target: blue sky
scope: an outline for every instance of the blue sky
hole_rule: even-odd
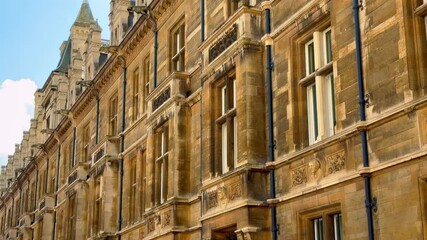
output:
[[[28,129],[30,120],[33,116],[33,94],[37,87],[42,87],[50,72],[56,67],[59,60],[59,48],[62,42],[68,39],[70,28],[75,20],[83,0],[49,0],[33,1],[29,0],[21,1],[8,0],[3,2],[0,11],[0,106],[0,124],[0,165],[6,164],[8,154],[13,154],[14,144],[21,141],[23,131]],[[109,10],[109,0],[89,0],[93,15],[98,21],[103,30],[102,37],[109,40],[108,18]]]

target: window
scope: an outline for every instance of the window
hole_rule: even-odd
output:
[[[88,162],[92,161],[89,153],[90,141],[90,124],[88,124],[84,127],[83,132],[83,152],[82,156],[83,161]]]
[[[133,75],[133,81],[132,98],[133,106],[132,117],[132,121],[133,121],[137,120],[139,113],[139,103],[140,99],[139,90],[139,80],[140,82],[139,75],[139,69],[136,69]]]
[[[144,80],[144,99],[149,95],[150,91],[150,61],[148,56],[147,56],[144,61],[143,82]],[[143,104],[143,111],[145,111],[145,104]]]
[[[167,200],[168,174],[168,154],[169,150],[168,146],[169,134],[168,122],[167,122],[157,129],[156,133],[156,164],[157,186],[157,202],[162,203]]]
[[[224,81],[220,82],[218,88],[219,92],[218,96],[219,100],[218,102],[220,111],[216,120],[217,127],[218,145],[217,151],[219,155],[221,160],[219,170],[220,168],[222,174],[226,173],[237,166],[237,136],[236,99],[236,81],[234,75],[230,75],[225,77]]]
[[[76,222],[76,206],[75,202],[76,200],[76,196],[74,195],[69,198],[68,207],[69,218],[68,225],[68,234],[67,239],[71,240],[75,240]]]
[[[144,151],[140,151],[139,154],[140,154],[142,163],[141,162],[141,167],[140,172],[141,170],[140,185],[141,183],[139,191],[140,195],[140,219],[143,219],[143,217],[145,210],[145,198],[144,193],[145,195],[146,177],[146,152]]]
[[[334,240],[341,240],[343,239],[342,224],[342,215],[343,214],[340,213],[332,215],[333,221],[333,232]]]
[[[46,170],[43,170],[39,176],[39,177],[38,198],[39,200],[44,194],[46,189],[45,188],[46,174]]]
[[[324,238],[323,220],[323,218],[318,218],[313,220],[313,239],[316,240],[323,240]]]
[[[110,100],[109,111],[109,134],[113,136],[116,136],[118,133],[118,97],[116,93]]]
[[[130,172],[130,177],[129,175],[130,181],[129,180],[130,188],[129,186],[130,192],[129,191],[130,196],[130,200],[129,207],[130,205],[129,212],[129,223],[132,224],[136,222],[136,218],[137,214],[136,209],[136,200],[138,191],[137,186],[137,179],[136,174],[137,170],[136,163],[136,158],[132,159],[131,158],[130,167],[131,165]]]
[[[101,231],[102,227],[102,218],[103,220],[102,211],[103,213],[102,204],[102,194],[103,190],[102,181],[102,176],[100,176],[95,179],[95,183],[94,210],[94,215],[93,213],[94,219],[94,230],[95,234],[97,234]]]
[[[71,141],[68,145],[68,154],[69,166],[69,170],[70,172],[72,168],[73,169],[75,162],[74,164],[73,154],[74,156],[73,149],[73,141]]]
[[[332,32],[330,27],[322,32],[314,32],[312,38],[304,44],[304,58],[305,76],[300,82],[306,89],[306,101],[308,140],[310,145],[324,138],[335,134],[336,123],[335,100],[335,88],[332,64]]]
[[[45,126],[46,124],[46,129],[50,129],[50,117],[49,115],[46,119],[46,123]]]
[[[175,72],[179,72],[184,71],[185,61],[185,25],[183,24],[179,24],[172,32],[172,60],[171,58],[172,66],[172,71]]]

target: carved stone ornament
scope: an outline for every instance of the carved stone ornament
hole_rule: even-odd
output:
[[[242,196],[242,186],[240,182],[235,182],[229,186],[229,195],[228,197],[230,201],[231,201]]]
[[[207,205],[208,209],[214,208],[216,207],[225,205],[230,202],[236,199],[241,197],[243,194],[242,185],[241,181],[237,181],[233,183],[232,183],[227,186],[220,186],[215,190],[207,192],[206,191],[207,201]]]
[[[343,170],[345,165],[345,152],[346,151],[342,150],[341,151],[334,153],[330,155],[326,156],[327,170],[329,174],[330,174]]]
[[[162,223],[162,227],[165,227],[170,225],[171,223],[171,210],[167,210],[169,211],[164,212],[161,218],[163,219],[161,219]]]
[[[218,206],[218,196],[217,198],[218,193],[217,191],[213,191],[211,192],[207,192],[208,200],[208,209],[213,208]]]
[[[209,62],[211,62],[214,60],[223,52],[236,41],[237,41],[237,32],[238,28],[236,23],[231,28],[227,30],[221,38],[217,40],[209,50]]]
[[[159,96],[158,96],[153,100],[152,105],[152,110],[153,112],[161,106],[169,99],[171,95],[171,91],[170,87],[167,87],[164,91],[159,94]]]
[[[291,178],[292,186],[295,186],[300,185],[307,182],[307,168],[304,164],[304,166],[296,168],[291,170]]]
[[[321,166],[321,164],[319,160],[320,159],[315,158],[311,160],[308,164],[309,174],[310,172],[311,176],[315,176],[316,174],[319,170]]]

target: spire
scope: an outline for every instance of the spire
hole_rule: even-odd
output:
[[[91,9],[89,5],[88,0],[83,0],[79,13],[75,21],[75,24],[88,24],[93,23],[95,22]]]

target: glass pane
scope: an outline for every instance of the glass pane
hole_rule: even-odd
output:
[[[224,115],[226,113],[227,109],[227,95],[226,86],[225,86],[221,88],[221,115]]]
[[[325,62],[328,63],[332,61],[332,39],[331,30],[327,30],[324,37],[325,39]]]
[[[232,98],[233,100],[233,104],[232,108],[235,108],[237,106],[236,101],[237,97],[236,93],[237,94],[236,84],[236,80],[234,78],[232,82],[233,82],[232,86],[233,84],[233,91],[232,95],[233,94]]]
[[[333,74],[331,74],[326,77],[325,82],[326,80],[326,105],[327,103],[326,109],[328,113],[327,120],[328,132],[329,136],[331,136],[335,133],[336,119],[335,100],[334,79]]]
[[[222,154],[222,173],[224,173],[228,172],[228,161],[227,154],[228,156],[227,139],[227,123],[223,123],[222,126],[221,132],[222,136],[221,148]]]
[[[314,107],[313,102],[314,104],[314,92],[313,94],[314,88],[314,84],[307,86],[307,112],[308,128],[309,140],[309,144],[313,144],[315,141],[315,126],[314,128],[315,123],[314,119],[315,115]]]
[[[315,71],[315,67],[314,50],[314,45],[313,41],[310,41],[306,46],[306,72],[307,76],[314,72]]]
[[[237,160],[238,158],[237,153],[238,148],[237,147],[237,118],[235,117],[233,117],[233,156],[234,168],[238,167],[237,166]]]
[[[322,218],[318,218],[313,220],[313,239],[316,240],[323,240],[324,238],[324,233],[323,220]]]
[[[342,216],[340,212],[339,214],[337,214],[333,215],[334,227],[334,240],[341,240],[343,239],[342,226]]]

